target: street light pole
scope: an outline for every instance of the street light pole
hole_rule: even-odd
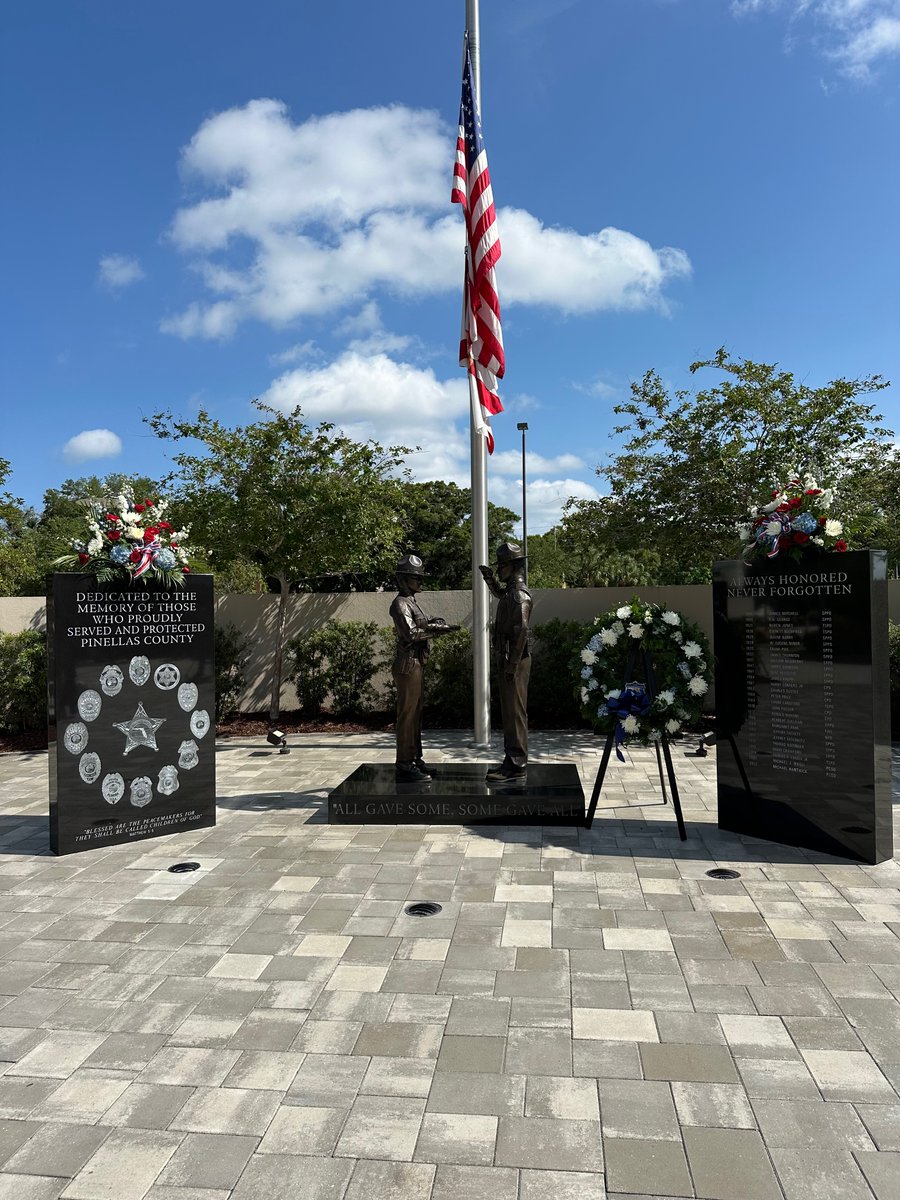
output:
[[[527,422],[521,422],[516,425],[522,436],[522,529],[523,553],[526,559],[525,564],[525,582],[528,583],[527,538],[527,511],[526,488],[526,432],[528,428]]]

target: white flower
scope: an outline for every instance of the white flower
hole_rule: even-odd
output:
[[[123,524],[128,525],[135,525],[139,523],[141,519],[141,515],[133,511],[125,511],[122,515]]]
[[[657,700],[663,707],[668,707],[672,705],[675,699],[674,692],[670,689],[666,689],[658,693]]]
[[[813,544],[820,546],[824,546],[824,539],[818,536],[814,536],[810,539]]]
[[[613,632],[620,636],[625,632],[625,628],[621,620],[618,620],[612,624],[611,628]]]
[[[636,623],[631,623],[628,628],[628,632],[631,637],[637,639],[642,637],[643,633],[643,626]]]
[[[825,489],[820,497],[818,497],[818,504],[820,508],[825,509],[829,508],[833,501],[833,489]]]
[[[639,728],[639,723],[637,719],[633,714],[630,714],[621,721],[623,730],[629,734],[635,733]]]
[[[804,487],[807,489],[818,489],[818,484],[815,478],[810,474],[806,474],[804,477]]]
[[[678,613],[671,610],[667,610],[662,613],[662,620],[666,625],[677,626],[680,624],[680,617]]]
[[[124,531],[126,539],[137,541],[143,541],[144,533],[144,529],[136,526],[130,526]]]
[[[688,682],[688,689],[693,695],[700,696],[706,693],[708,689],[708,683],[700,676],[693,676]]]
[[[618,635],[613,629],[604,629],[601,634],[601,640],[604,646],[615,646],[618,640]]]
[[[644,615],[643,621],[645,625],[650,625],[653,620],[653,615],[651,611],[647,610]]]
[[[597,681],[595,678],[591,678],[587,684],[587,690],[590,692],[596,690],[599,686]]]
[[[691,641],[684,644],[683,649],[684,656],[688,659],[700,656],[701,652],[700,646],[695,641]]]
[[[769,536],[778,536],[782,530],[781,522],[777,521],[769,521],[765,528],[765,533]]]
[[[648,733],[648,740],[652,742],[657,742],[660,740],[661,736],[660,732],[657,730],[653,730]]]
[[[681,724],[678,720],[670,719],[665,723],[666,733],[673,734],[679,730]]]
[[[87,545],[87,553],[94,555],[98,554],[102,548],[103,544],[102,537],[96,536],[89,541]]]
[[[128,500],[124,495],[120,494],[115,498],[114,505],[116,509],[120,514],[125,512],[128,507]]]
[[[780,497],[778,497],[769,504],[762,507],[761,512],[765,514],[768,514],[774,511],[779,505],[782,502]]]
[[[581,702],[583,706],[588,702],[589,694],[587,688],[583,687],[581,689]]]
[[[680,645],[683,641],[683,636],[680,631],[676,631],[672,636],[673,640]]]
[[[616,689],[605,692],[605,697],[607,700],[618,699],[621,695],[621,689]]]
[[[751,525],[744,523],[738,523],[735,527],[738,536],[742,542],[749,541],[751,536]]]
[[[838,538],[843,534],[843,525],[839,520],[831,519],[827,519],[824,529],[827,536]]]
[[[598,660],[596,655],[590,648],[586,648],[581,651],[581,656],[582,662],[589,666],[594,664]]]
[[[623,620],[631,615],[631,605],[625,605],[616,610],[616,616]]]

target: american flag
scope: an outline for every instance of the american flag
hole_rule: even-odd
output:
[[[460,345],[460,365],[466,367],[475,380],[479,404],[473,406],[472,418],[475,428],[485,436],[489,453],[494,452],[490,416],[503,411],[499,396],[498,380],[504,375],[505,365],[499,301],[494,268],[501,255],[490,177],[472,79],[471,56],[466,46],[456,155],[451,200],[463,206],[467,233],[466,270],[464,279],[462,326]]]

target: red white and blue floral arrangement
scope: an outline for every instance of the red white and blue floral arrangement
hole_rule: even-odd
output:
[[[768,501],[764,505],[750,509],[750,520],[736,526],[741,542],[741,557],[746,561],[773,559],[783,552],[797,559],[810,551],[847,552],[848,547],[842,522],[829,515],[834,495],[831,489],[820,487],[812,475],[792,476],[789,482],[772,490]]]
[[[59,557],[53,563],[54,567],[93,574],[99,582],[119,580],[130,583],[138,580],[153,581],[169,587],[183,587],[185,575],[189,573],[189,552],[184,543],[188,530],[176,530],[165,518],[167,504],[165,500],[136,500],[123,494],[116,497],[110,505],[92,501],[86,501],[87,537],[72,542],[73,553]]]

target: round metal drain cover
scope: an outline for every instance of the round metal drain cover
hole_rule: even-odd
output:
[[[171,873],[182,873],[191,872],[200,869],[200,864],[196,862],[181,862],[170,866],[167,870]]]
[[[740,878],[740,872],[734,870],[722,868],[716,868],[706,872],[707,876],[713,879],[720,880],[730,880]]]
[[[408,905],[405,910],[405,914],[413,916],[430,916],[435,915],[442,911],[442,905],[432,902],[418,902]]]

